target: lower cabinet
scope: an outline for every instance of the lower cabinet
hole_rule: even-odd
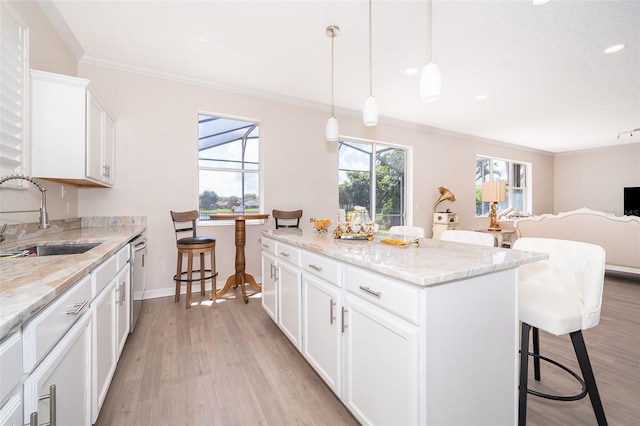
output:
[[[92,424],[96,421],[101,407],[106,395],[117,364],[116,341],[116,281],[112,280],[94,300],[91,307],[94,317],[93,328],[92,367],[92,399]]]
[[[343,398],[344,403],[361,423],[372,425],[407,425],[418,424],[419,414],[419,387],[418,383],[419,371],[419,333],[418,328],[352,295],[347,295],[345,299],[345,361],[344,370],[345,392]]]
[[[91,425],[90,392],[88,384],[90,380],[91,329],[92,317],[91,312],[86,312],[65,335],[62,339],[31,374],[27,378],[24,383],[24,420],[28,423],[33,413],[37,413],[37,424],[49,423],[63,425]]]
[[[276,290],[277,282],[277,275],[276,258],[273,254],[267,253],[263,253],[262,258],[262,294],[261,301],[262,307],[274,322],[278,323],[277,314],[277,294]]]
[[[341,293],[340,289],[316,277],[305,273],[302,280],[303,286],[303,300],[302,304],[303,324],[303,341],[302,352],[307,360],[331,389],[338,397],[342,396],[341,380],[342,376],[341,360],[342,352],[342,312]]]
[[[117,338],[117,358],[120,357],[128,336],[130,328],[130,317],[131,313],[130,304],[131,297],[130,274],[130,264],[126,263],[124,267],[118,273],[116,277],[115,298],[117,330],[116,336]]]
[[[278,325],[284,333],[299,350],[301,347],[301,272],[299,268],[285,262],[278,262],[277,274],[278,280]]]

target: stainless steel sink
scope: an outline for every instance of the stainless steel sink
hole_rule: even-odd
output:
[[[99,245],[101,243],[82,243],[78,244],[64,244],[42,245],[31,247],[27,249],[31,254],[37,254],[37,256],[66,255],[83,253]]]

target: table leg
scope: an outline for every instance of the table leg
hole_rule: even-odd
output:
[[[244,301],[248,304],[248,297],[246,294],[245,282],[253,287],[257,291],[261,291],[261,287],[255,280],[251,274],[245,273],[246,261],[245,255],[246,233],[246,224],[245,220],[235,220],[235,244],[236,248],[235,265],[235,274],[228,277],[223,288],[216,292],[216,297],[219,297],[228,291],[232,286],[234,287],[241,286]]]

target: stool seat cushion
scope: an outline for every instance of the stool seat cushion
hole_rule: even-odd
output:
[[[564,335],[582,329],[582,313],[584,306],[578,298],[570,294],[559,291],[553,291],[548,288],[529,285],[519,285],[519,314],[520,320],[532,326],[546,331],[555,335]]]
[[[190,237],[180,238],[177,242],[178,245],[183,244],[193,245],[196,244],[208,244],[212,243],[216,241],[215,238],[202,236],[197,236],[195,237]]]

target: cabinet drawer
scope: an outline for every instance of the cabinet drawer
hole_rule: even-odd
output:
[[[276,255],[276,242],[273,240],[266,238],[262,237],[261,246],[262,251],[265,252],[275,255]]]
[[[129,260],[130,256],[130,246],[127,244],[118,251],[115,256],[116,256],[117,262],[117,271],[120,271],[126,264]]]
[[[117,259],[117,255],[114,255],[97,267],[91,274],[92,278],[92,298],[95,298],[107,285],[115,276],[118,270]]]
[[[74,285],[68,290],[57,298],[40,313],[23,327],[23,371],[28,374],[48,353],[89,307],[91,299],[91,277],[87,276]]]
[[[345,266],[345,280],[348,291],[364,299],[393,313],[398,316],[418,325],[420,300],[420,289],[386,276],[368,271],[352,266]]]
[[[304,271],[313,274],[338,287],[341,287],[341,266],[339,262],[326,256],[306,251],[302,251],[302,263]]]
[[[301,263],[301,256],[302,250],[296,247],[278,242],[277,247],[277,252],[276,256],[280,259],[299,267]]]
[[[22,336],[20,332],[17,332],[3,342],[0,346],[0,402],[4,399],[19,382],[22,374]]]

